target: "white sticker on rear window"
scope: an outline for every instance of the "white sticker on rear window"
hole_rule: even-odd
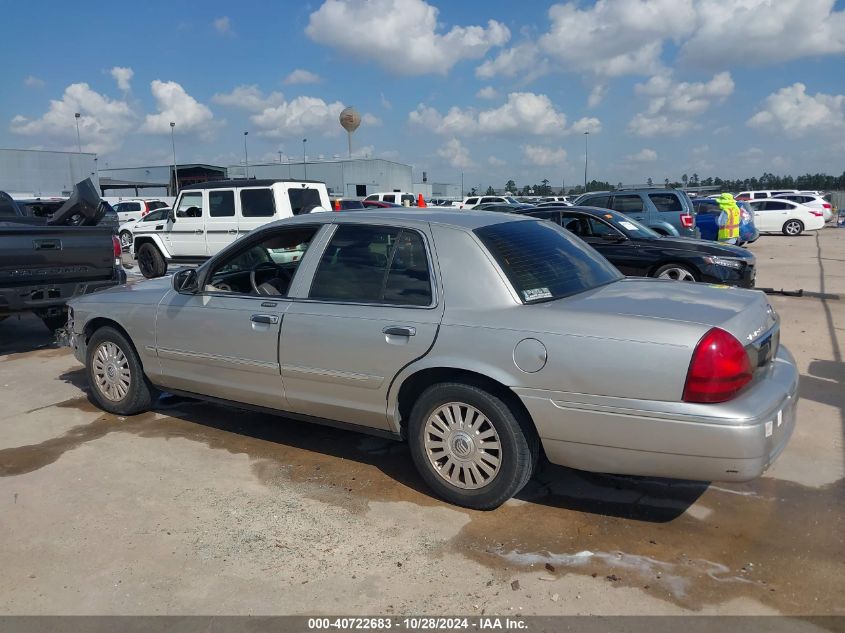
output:
[[[526,301],[530,301],[539,299],[550,298],[552,297],[552,295],[548,288],[542,287],[543,288],[528,289],[522,292]]]
[[[627,221],[619,221],[619,224],[623,226],[625,228],[629,230],[635,231],[639,229],[633,224]]]

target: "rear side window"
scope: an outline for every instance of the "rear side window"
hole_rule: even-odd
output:
[[[136,212],[142,210],[141,203],[139,202],[129,202],[131,203],[126,203],[124,211],[129,212]]]
[[[167,207],[167,204],[161,201],[151,201],[147,203],[147,206],[149,210],[153,210]]]
[[[378,201],[378,195],[370,195],[365,198],[366,201]]]
[[[680,199],[676,194],[670,193],[656,193],[652,194],[649,194],[649,198],[655,206],[659,212],[683,212],[684,210]]]
[[[643,202],[639,195],[617,195],[613,197],[612,209],[624,214],[629,213],[643,213]]]
[[[605,259],[587,245],[551,223],[535,221],[513,221],[482,227],[474,231],[500,266],[519,296],[523,303],[533,303],[566,297],[619,279],[623,276]]]
[[[241,190],[240,194],[241,208],[243,217],[271,217],[275,215],[275,205],[272,190],[266,189],[247,189]]]
[[[406,194],[401,196],[401,201],[403,205],[407,200],[409,206],[415,206],[416,202],[416,200],[414,196]]]
[[[477,204],[478,200],[478,198],[468,198],[465,204],[472,205]]]
[[[144,222],[152,222],[162,220],[166,217],[167,211],[163,209],[161,210],[156,210],[149,213],[141,220]]]
[[[395,202],[395,195],[391,194],[387,195],[383,195],[383,201],[392,203]]]
[[[418,306],[426,306],[431,303],[432,295],[428,264],[422,237],[418,232],[405,229],[356,225],[341,225],[336,231],[325,251],[315,274],[309,294],[309,298],[333,301]]]
[[[762,192],[758,192],[753,194],[753,198],[756,199],[760,199],[768,197],[767,193]]]
[[[589,198],[581,203],[586,206],[591,206],[603,208],[610,208],[610,197],[605,195],[603,196],[597,196]]]
[[[234,191],[209,191],[209,215],[212,217],[229,217],[235,215]]]
[[[310,213],[315,207],[321,207],[322,203],[320,197],[320,193],[317,189],[309,188],[297,188],[299,189],[290,188],[288,191],[288,197],[291,207],[293,216],[305,213]]]

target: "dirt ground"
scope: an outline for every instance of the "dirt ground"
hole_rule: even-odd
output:
[[[67,349],[55,348],[42,324],[29,316],[0,324],[0,614],[667,614],[845,614],[845,443],[845,367],[841,339],[845,334],[845,230],[830,228],[800,237],[764,236],[750,248],[758,255],[758,286],[804,290],[804,297],[770,297],[782,320],[782,341],[797,356],[802,376],[798,425],[790,445],[770,471],[754,482],[735,485],[629,478],[547,468],[516,498],[495,512],[472,512],[433,499],[416,474],[405,445],[345,432],[165,396],[154,412],[124,419],[102,413],[88,402],[82,369]]]

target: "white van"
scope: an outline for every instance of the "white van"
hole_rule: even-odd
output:
[[[402,206],[417,206],[417,197],[415,194],[408,192],[395,191],[391,192],[380,192],[369,195],[363,201],[375,201],[392,203]]]
[[[168,263],[200,263],[219,252],[239,237],[269,222],[310,212],[331,210],[331,204],[325,183],[316,181],[275,180],[233,180],[213,181],[192,185],[181,191],[168,217],[159,222],[138,223],[133,230],[132,255],[137,259],[140,271],[147,279],[166,275]]]

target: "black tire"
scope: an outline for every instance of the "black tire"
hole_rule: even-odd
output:
[[[691,276],[693,279],[681,279],[681,277],[677,277],[678,280],[687,281],[698,281],[699,277],[693,269],[686,265],[678,263],[669,263],[660,267],[653,272],[651,276],[655,278],[659,278],[663,275],[669,275],[669,279],[676,279],[676,277],[672,276],[672,271],[677,271],[681,276],[685,275]]]
[[[784,235],[793,237],[798,236],[803,232],[804,228],[803,223],[799,220],[795,219],[791,219],[784,223],[782,230]]]
[[[416,467],[423,479],[436,494],[445,500],[456,505],[479,510],[495,509],[521,490],[529,480],[539,460],[539,439],[531,422],[523,415],[511,409],[505,401],[486,390],[470,384],[450,382],[432,385],[423,392],[414,405],[410,416],[408,438],[412,457]],[[499,466],[490,479],[481,486],[472,475],[466,475],[477,487],[469,489],[448,482],[432,462],[425,445],[428,419],[442,406],[449,403],[457,403],[474,408],[484,416],[495,430],[500,447],[498,451]],[[473,440],[471,450],[475,453],[482,453]]]
[[[102,327],[94,332],[88,342],[86,361],[86,374],[90,387],[91,396],[100,408],[110,413],[125,416],[134,415],[149,410],[158,394],[157,390],[148,381],[133,346],[122,333],[111,327]],[[100,348],[110,344],[119,349],[126,361],[125,368],[129,371],[128,386],[120,398],[114,398],[109,396],[106,388],[102,386],[96,375],[94,367],[95,356],[99,353]],[[119,371],[119,362],[114,368]]]
[[[39,317],[48,329],[52,333],[61,328],[65,327],[67,323],[67,312],[56,315],[42,316]]]
[[[136,254],[137,259],[140,271],[144,277],[149,279],[161,277],[165,275],[167,271],[167,264],[163,256],[159,250],[154,244],[148,242],[141,245]]]

